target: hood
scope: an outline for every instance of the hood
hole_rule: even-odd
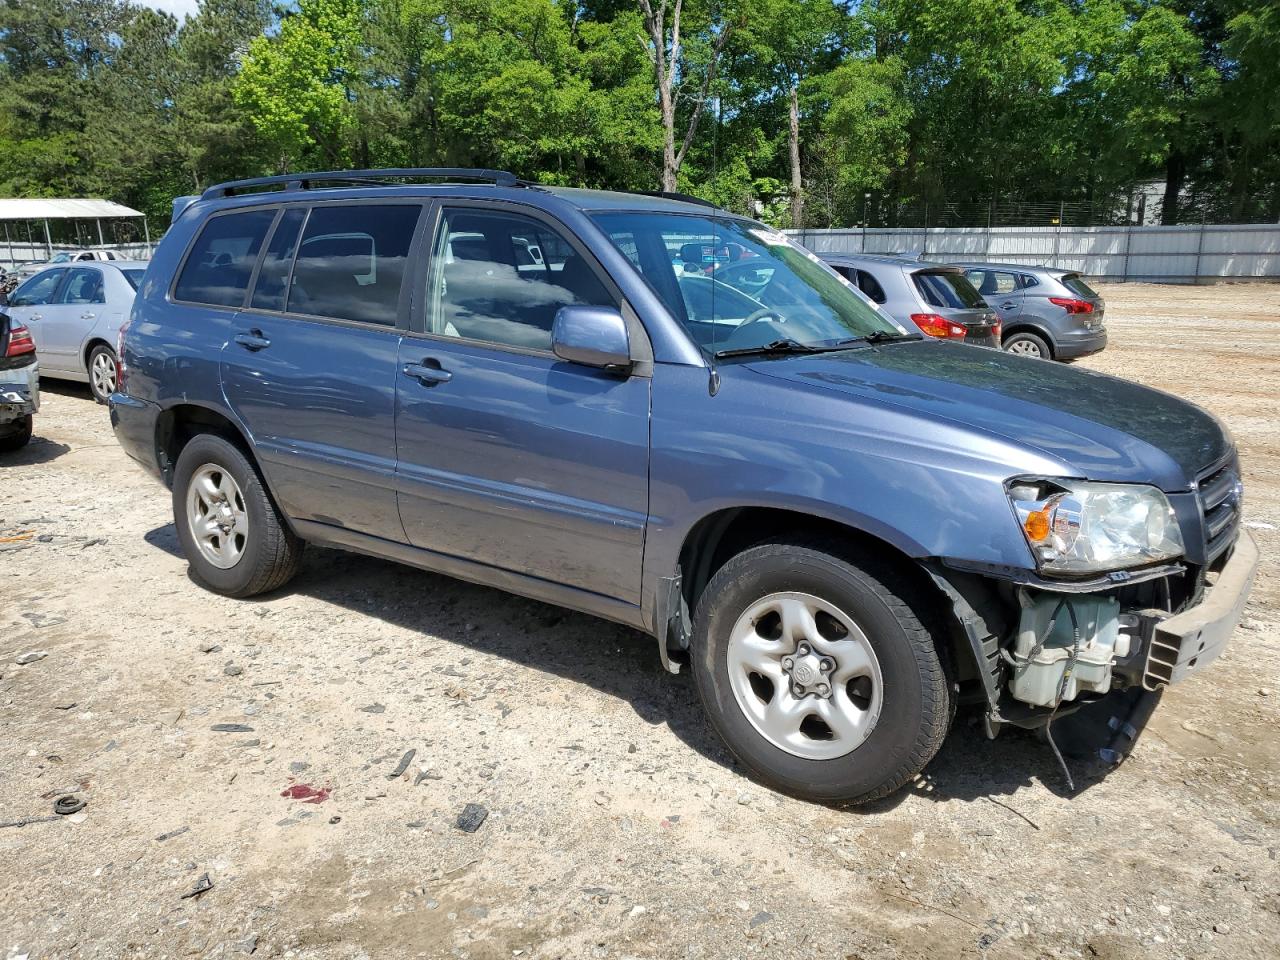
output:
[[[1103,374],[978,347],[928,340],[859,348],[835,353],[751,361],[747,366],[758,374],[911,410],[923,416],[968,426],[1034,449],[1071,466],[1080,478],[1121,482],[1155,483],[1167,492],[1187,490],[1199,474],[1228,454],[1232,442],[1223,427],[1207,412],[1172,395]]]

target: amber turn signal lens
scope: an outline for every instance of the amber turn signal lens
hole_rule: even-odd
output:
[[[1034,542],[1039,542],[1048,538],[1050,531],[1050,525],[1048,511],[1042,510],[1029,513],[1024,522],[1024,528],[1028,537]]]

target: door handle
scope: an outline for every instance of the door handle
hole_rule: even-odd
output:
[[[1002,309],[1012,309],[1017,305],[1013,302],[1006,302],[1000,305]]]
[[[30,321],[38,321],[42,319],[42,314],[30,314],[27,319]]]
[[[246,333],[238,334],[233,337],[233,341],[251,351],[255,351],[263,349],[270,346],[271,341],[262,334],[261,330],[255,328]]]
[[[428,386],[449,382],[452,378],[452,373],[442,368],[437,360],[433,358],[427,358],[421,363],[408,363],[402,368],[405,374]]]
[[[82,313],[80,318],[86,320],[93,319],[96,317],[96,313],[91,312]]]

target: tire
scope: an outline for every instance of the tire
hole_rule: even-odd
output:
[[[1053,360],[1052,350],[1046,340],[1037,334],[1025,331],[1021,331],[1003,338],[1003,351],[1038,359]]]
[[[297,571],[303,544],[288,527],[255,466],[237,446],[220,436],[209,433],[197,435],[184,446],[175,466],[173,486],[174,519],[179,538],[195,579],[213,592],[240,599],[277,589],[293,577]],[[193,531],[194,516],[192,509],[193,483],[200,493],[199,506],[209,506],[205,516],[216,519],[225,518],[231,533],[219,532],[213,537]]]
[[[116,390],[117,372],[116,356],[113,349],[105,344],[99,343],[92,348],[87,359],[87,369],[91,394],[97,403],[106,404],[109,395]]]
[[[921,771],[940,749],[953,715],[952,693],[946,668],[933,634],[923,623],[920,612],[929,608],[914,583],[890,566],[866,558],[844,559],[830,543],[766,543],[737,554],[716,573],[697,604],[691,654],[698,691],[714,728],[753,775],[771,787],[803,799],[840,805],[870,802],[893,794]],[[730,657],[744,623],[754,645],[777,612],[754,615],[779,597],[782,603],[819,601],[854,628],[828,652],[854,645],[864,653],[821,667],[832,670],[825,715],[842,719],[826,739],[811,713],[797,726],[788,747],[761,731],[766,720],[753,719],[744,703],[767,716],[774,699],[761,707],[768,683],[756,686],[761,674],[749,675],[744,687],[742,666]],[[772,697],[783,696],[778,704],[801,704],[800,712],[821,707],[812,690],[797,699],[785,685],[801,676],[799,658],[792,657],[794,670],[772,685]],[[825,644],[837,617],[822,609],[812,616]],[[875,667],[865,676],[842,682],[841,676],[860,656]],[[781,620],[772,628],[781,638],[763,642],[789,646]],[[860,716],[860,735],[836,732]],[[803,651],[797,640],[793,653]]]
[[[33,432],[33,415],[29,414],[22,418],[7,425],[7,432],[0,436],[0,452],[13,452],[21,449],[29,443]]]

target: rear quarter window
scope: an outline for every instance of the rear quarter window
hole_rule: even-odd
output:
[[[174,299],[182,301],[220,306],[239,306],[243,304],[260,247],[276,215],[275,209],[257,209],[250,211],[214,216],[207,221],[189,252],[174,289]]]
[[[872,274],[864,270],[856,270],[855,275],[856,285],[871,299],[878,304],[885,304],[887,297],[882,286]]]

